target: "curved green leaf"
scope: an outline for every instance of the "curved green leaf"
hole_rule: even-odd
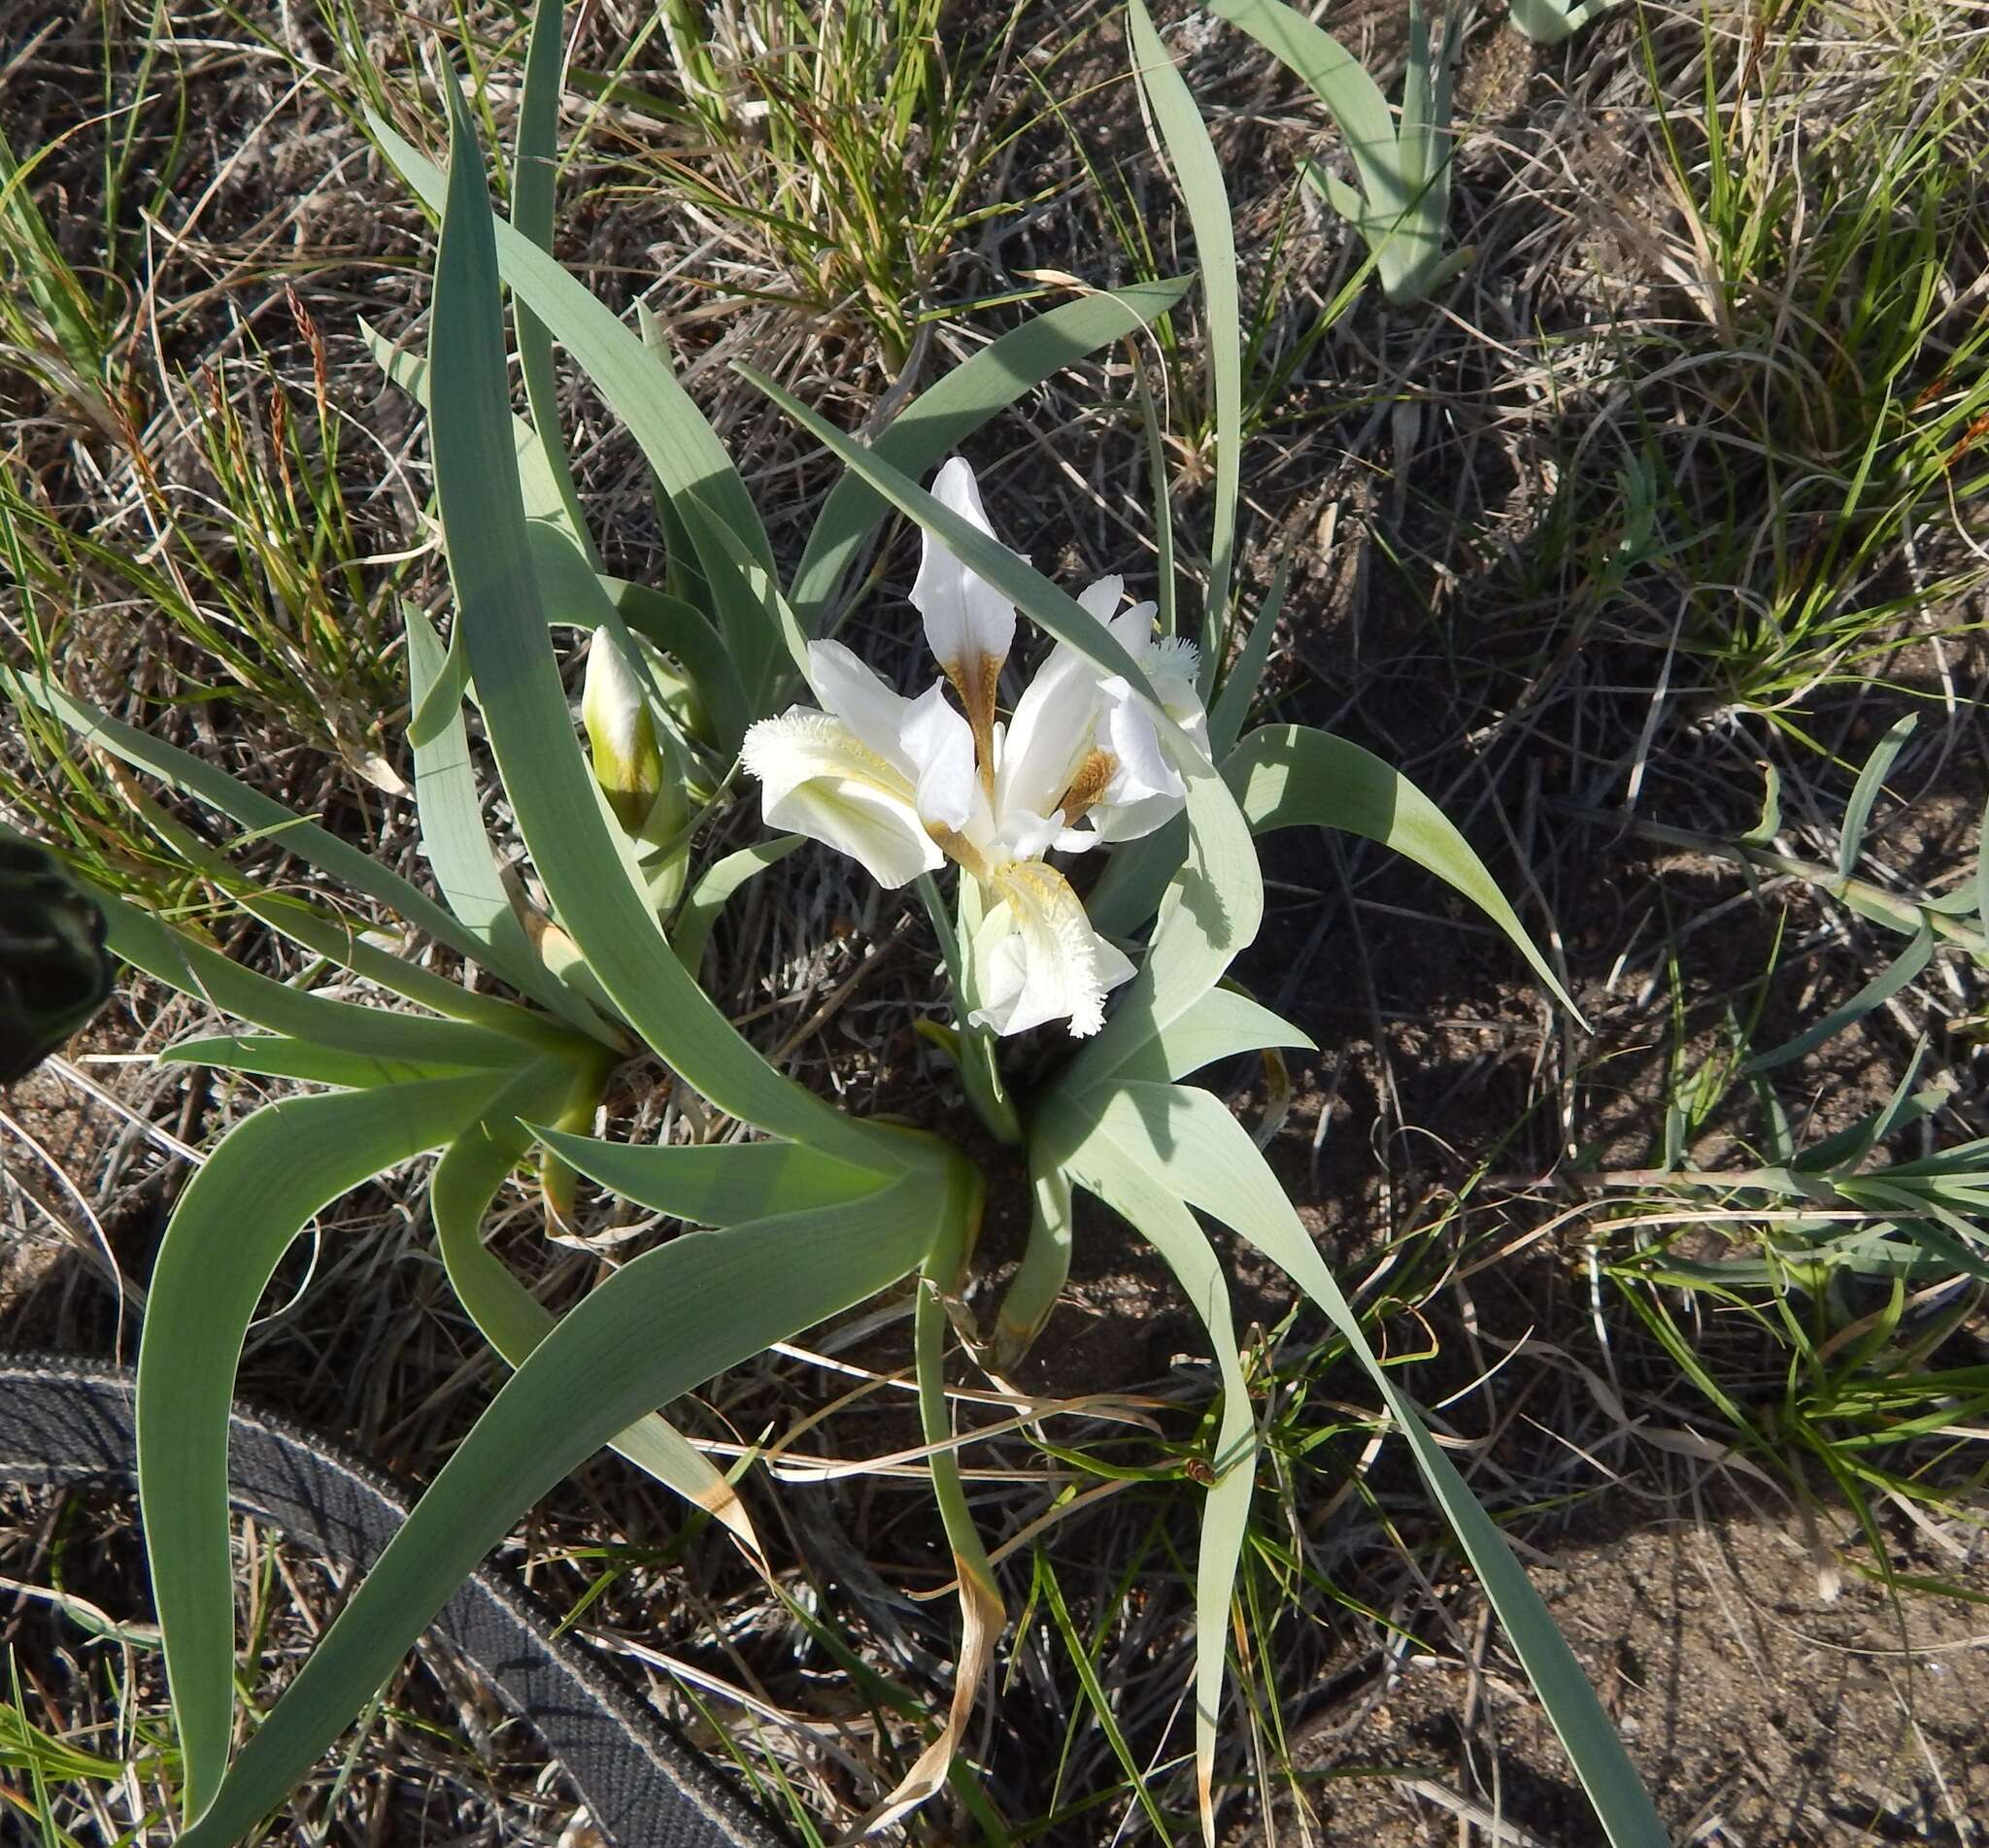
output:
[[[237,964],[217,950],[168,926],[131,901],[105,898],[106,945],[116,955],[182,992],[207,1000],[218,1009],[275,1032],[357,1057],[460,1069],[512,1067],[529,1056],[529,1048],[517,1038],[479,1025],[340,1002],[283,984]]]
[[[563,1039],[557,1028],[511,1000],[473,991],[365,936],[355,924],[326,914],[298,894],[270,890],[234,867],[223,852],[213,848],[169,815],[134,781],[116,771],[121,792],[150,826],[188,866],[201,870],[244,911],[318,956],[438,1014],[491,1028],[551,1051]]]
[[[1221,664],[1237,509],[1242,443],[1239,278],[1230,210],[1221,163],[1188,87],[1155,29],[1143,0],[1129,0],[1128,14],[1134,73],[1147,99],[1184,200],[1195,238],[1212,376],[1214,408],[1215,488],[1210,540],[1210,581],[1200,632],[1202,691],[1206,694]]]
[[[157,1062],[209,1066],[246,1073],[288,1078],[349,1090],[364,1090],[460,1074],[463,1068],[443,1062],[390,1058],[337,1050],[322,1044],[272,1034],[219,1034],[180,1042],[158,1053]]]
[[[1369,199],[1378,212],[1399,213],[1410,201],[1395,177],[1397,132],[1385,95],[1358,59],[1327,32],[1281,0],[1210,0],[1210,11],[1250,34],[1312,89],[1340,128]]]
[[[854,1203],[676,1239],[629,1261],[596,1288],[535,1348],[466,1436],[237,1761],[219,1792],[181,1840],[181,1848],[228,1848],[286,1797],[377,1690],[463,1577],[502,1539],[521,1513],[635,1418],[766,1348],[863,1300],[916,1266],[950,1216],[962,1212],[969,1181],[957,1161],[948,1178],[913,1173]]]
[[[480,1330],[507,1363],[516,1369],[556,1326],[556,1319],[483,1242],[480,1229],[496,1193],[532,1143],[527,1119],[560,1114],[575,1095],[597,1100],[601,1076],[550,1061],[525,1071],[492,1098],[489,1108],[455,1139],[436,1164],[429,1186],[429,1201],[439,1248],[454,1291]],[[742,1502],[723,1474],[666,1421],[652,1412],[613,1438],[613,1449],[681,1496],[723,1522],[757,1555],[761,1551]]]
[[[1198,1551],[1196,1592],[1196,1761],[1197,1806],[1205,1844],[1215,1844],[1212,1774],[1226,1666],[1230,1608],[1254,1488],[1257,1437],[1233,1325],[1227,1276],[1208,1238],[1181,1199],[1158,1180],[1152,1167],[1129,1159],[1119,1143],[1101,1136],[1086,1144],[1077,1173],[1086,1185],[1139,1231],[1166,1261],[1209,1334],[1222,1382],[1222,1407],[1216,1440],[1217,1479],[1207,1494]]]
[[[619,1195],[660,1213],[700,1226],[720,1226],[854,1200],[875,1192],[882,1183],[875,1170],[855,1166],[792,1142],[769,1141],[708,1145],[635,1145],[612,1142],[539,1126],[537,1137],[574,1168]]]
[[[1429,1490],[1444,1511],[1568,1754],[1614,1848],[1665,1848],[1669,1841],[1638,1777],[1581,1667],[1504,1539],[1375,1354],[1359,1321],[1268,1166],[1228,1108],[1211,1094],[1189,1087],[1129,1084],[1097,1101],[1093,1135],[1111,1141],[1135,1169],[1160,1175],[1185,1201],[1220,1221],[1281,1267],[1331,1320],[1393,1414]],[[1098,1158],[1082,1142],[1071,1158],[1079,1174]]]
[[[457,107],[453,116],[453,166],[437,267],[434,317],[454,333],[434,356],[431,428],[437,491],[468,656],[503,782],[539,876],[590,970],[626,1019],[680,1074],[720,1108],[759,1126],[880,1169],[900,1167],[909,1149],[843,1114],[768,1066],[687,974],[631,881],[624,851],[579,748],[536,588],[506,419],[506,371],[489,205],[470,134]]]
[[[704,870],[686,896],[673,919],[669,934],[676,955],[688,973],[696,976],[712,930],[725,904],[745,883],[796,850],[804,842],[802,835],[780,835],[727,855]]]
[[[495,243],[491,266],[586,371],[634,437],[669,497],[698,499],[770,573],[773,557],[757,508],[723,445],[660,357],[555,260],[513,227],[492,219],[473,149],[463,144],[477,169],[474,199]],[[369,110],[366,118],[384,152],[425,206],[440,213],[450,192],[451,180]],[[728,636],[750,693],[766,685],[779,653],[776,635],[763,626]],[[705,555],[705,537],[692,533],[707,578],[729,569],[725,558]]]
[[[1300,1030],[1246,995],[1230,989],[1213,988],[1118,1067],[1119,1076],[1127,1080],[1162,1081],[1181,1079],[1214,1062],[1243,1052],[1284,1047],[1312,1050],[1314,1043]]]
[[[562,62],[563,0],[539,0],[532,17],[518,114],[512,178],[511,216],[513,227],[541,251],[552,252],[558,164],[557,120]],[[544,323],[526,304],[514,303],[514,325],[522,377],[537,442],[572,535],[596,569],[599,561],[580,505],[560,426],[551,336]]]
[[[525,509],[530,520],[553,525],[590,556],[591,539],[575,509],[569,506],[549,460],[547,452],[530,420],[513,414],[511,427]],[[357,325],[375,362],[395,386],[408,393],[425,411],[429,408],[428,362],[424,356],[395,346],[362,318]]]
[[[1898,958],[1867,982],[1856,993],[1808,1028],[1774,1049],[1749,1058],[1739,1069],[1743,1075],[1772,1070],[1799,1059],[1902,991],[1928,966],[1936,944],[1931,924],[1924,920],[1919,930]]]
[[[1058,372],[1146,324],[1179,301],[1191,280],[1185,277],[1132,285],[1063,304],[1005,333],[943,376],[906,407],[874,440],[874,452],[907,475],[920,477],[992,419]],[[807,633],[815,634],[859,547],[889,509],[884,499],[858,475],[846,473],[836,484],[817,516],[791,586],[790,598]]]
[[[445,695],[425,734],[409,727],[423,849],[452,913],[487,946],[483,958],[493,972],[582,1032],[606,1044],[617,1044],[617,1037],[587,1002],[557,980],[546,967],[527,933],[502,879],[483,817],[460,701]],[[443,686],[444,651],[425,615],[413,605],[404,605],[412,707],[419,712]]]
[[[476,941],[444,908],[400,876],[320,826],[188,754],[136,730],[49,682],[35,682],[0,664],[0,689],[57,717],[89,742],[192,796],[249,828],[281,841],[288,850],[349,889],[376,899],[407,922],[474,961],[480,954]]]
[[[496,1080],[486,1073],[374,1090],[300,1096],[266,1105],[227,1133],[181,1195],[165,1232],[151,1279],[136,1377],[138,1471],[146,1542],[185,1768],[184,1802],[189,1816],[203,1809],[219,1785],[228,1750],[234,1679],[234,1610],[228,1518],[228,1419],[243,1338],[280,1258],[311,1216],[370,1177],[447,1141],[481,1110]]]
[[[1474,851],[1437,806],[1399,771],[1359,746],[1308,726],[1264,726],[1248,735],[1223,768],[1254,833],[1297,825],[1330,826],[1364,835],[1404,856],[1452,886],[1496,923],[1551,991],[1579,1019],[1579,1011]]]

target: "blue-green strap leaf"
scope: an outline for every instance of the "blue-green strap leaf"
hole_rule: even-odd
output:
[[[1224,773],[1255,833],[1295,825],[1330,826],[1364,835],[1404,856],[1452,886],[1496,923],[1550,990],[1578,1019],[1579,1011],[1475,852],[1438,807],[1399,771],[1365,749],[1317,728],[1275,724],[1251,732],[1224,765]]]
[[[1506,1542],[1375,1353],[1357,1316],[1249,1135],[1218,1099],[1188,1086],[1126,1085],[1097,1103],[1094,1132],[1117,1143],[1126,1159],[1164,1178],[1186,1202],[1226,1225],[1286,1271],[1332,1323],[1393,1414],[1426,1484],[1452,1526],[1597,1810],[1613,1848],[1669,1848],[1669,1836],[1582,1668]]]
[[[181,1840],[181,1848],[228,1848],[285,1798],[376,1691],[458,1584],[538,1498],[633,1420],[770,1346],[865,1299],[917,1265],[950,1211],[961,1211],[959,1189],[915,1173],[858,1202],[680,1238],[630,1260],[594,1290],[535,1348],[471,1429],[239,1758],[218,1795]]]
[[[630,1145],[540,1127],[537,1137],[574,1168],[614,1193],[657,1212],[701,1226],[720,1226],[860,1198],[878,1190],[881,1176],[792,1142],[768,1141],[709,1145]]]
[[[578,944],[591,973],[633,1027],[691,1084],[722,1109],[772,1133],[802,1141],[881,1170],[899,1168],[912,1154],[907,1145],[847,1116],[774,1070],[739,1034],[677,960],[652,909],[639,894],[577,741],[536,586],[507,422],[506,369],[490,207],[471,136],[457,101],[453,110],[452,168],[437,264],[434,318],[453,334],[435,353],[431,378],[433,453],[437,491],[468,656],[497,764],[521,831],[555,909]]]
[[[185,1769],[184,1803],[189,1817],[204,1808],[219,1785],[228,1750],[234,1679],[234,1609],[228,1524],[227,1424],[243,1338],[280,1258],[312,1215],[370,1177],[447,1141],[480,1110],[497,1081],[488,1073],[374,1090],[300,1096],[264,1106],[225,1135],[179,1198],[152,1274],[137,1367],[138,1472],[148,1553]]]
[[[455,1294],[481,1332],[507,1363],[516,1368],[556,1326],[556,1319],[482,1240],[481,1226],[498,1190],[534,1139],[523,1119],[558,1114],[578,1097],[584,1106],[599,1098],[600,1072],[578,1072],[560,1061],[548,1061],[519,1075],[443,1153],[429,1181],[429,1203],[440,1252]],[[666,1487],[722,1522],[757,1556],[761,1550],[738,1494],[716,1467],[666,1421],[652,1412],[616,1436],[612,1447]]]

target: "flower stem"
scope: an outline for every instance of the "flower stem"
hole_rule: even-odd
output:
[[[1001,1081],[991,1034],[971,1023],[972,999],[966,949],[931,874],[921,874],[916,882],[940,948],[954,997],[957,1062],[969,1099],[985,1126],[999,1142],[1017,1147],[1024,1141],[1019,1116]]]

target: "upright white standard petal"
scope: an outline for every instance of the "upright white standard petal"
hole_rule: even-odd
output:
[[[1013,641],[1017,612],[1007,599],[927,534],[910,599],[923,616],[927,639],[943,670],[959,690],[981,756],[984,778],[992,776],[992,735],[999,675]],[[941,466],[931,489],[939,502],[993,539],[972,469],[957,455]]]
[[[943,683],[936,681],[916,700],[908,701],[899,728],[897,745],[915,772],[915,806],[926,824],[963,835],[978,819],[985,824],[988,812],[987,798],[976,777],[974,745],[969,723],[946,701]]]
[[[1102,1027],[1104,995],[1133,974],[1133,964],[1092,928],[1080,899],[1064,878],[1039,859],[1026,859],[997,868],[985,883],[991,905],[974,939],[973,952],[982,997],[971,1021],[1005,1036],[1066,1018],[1073,1037],[1088,1037]]]
[[[856,857],[884,888],[894,889],[943,864],[945,857],[919,816],[915,782],[900,765],[857,735],[843,720],[798,705],[780,717],[760,721],[748,729],[741,749],[745,769],[761,782],[762,814],[769,826],[802,833]]]
[[[1046,816],[1055,813],[1090,756],[1102,705],[1098,671],[1089,658],[1066,643],[1057,642],[1023,692],[1003,737],[997,779],[996,807],[1004,813],[1014,806]],[[1123,580],[1115,576],[1093,583],[1076,601],[1103,625],[1123,597]]]

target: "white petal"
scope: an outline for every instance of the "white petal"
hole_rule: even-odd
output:
[[[1096,673],[1087,659],[1067,645],[1057,645],[1023,692],[1007,728],[998,762],[996,809],[1003,816],[1013,808],[1043,814],[1055,806],[1091,749],[1101,703]]]
[[[759,722],[748,729],[741,749],[745,769],[762,783],[762,814],[769,826],[802,833],[857,858],[882,886],[893,889],[942,865],[944,857],[920,821],[910,782],[896,765],[873,750],[837,718],[797,706],[780,717]]]
[[[1066,880],[1040,860],[1025,860],[1000,867],[990,880],[990,895],[1000,900],[989,912],[974,939],[973,956],[983,1001],[971,1019],[1006,1036],[1053,1021],[1067,1018],[1072,1036],[1090,1036],[1102,1026],[1105,992],[1132,974],[1132,964],[1091,927],[1083,906]]]
[[[1038,859],[1067,830],[1063,824],[1063,815],[1061,809],[1046,817],[1025,809],[1004,809],[1001,818],[1001,838],[1007,857],[1019,860]]]
[[[972,677],[984,661],[998,667],[1009,652],[1016,624],[1015,609],[996,589],[969,570],[928,534],[924,538],[921,564],[910,597],[924,618],[926,634],[936,659],[950,672]],[[944,463],[931,487],[936,499],[992,538],[994,534],[985,514],[972,469],[958,455]]]
[[[883,756],[895,758],[909,702],[845,645],[832,641],[814,641],[808,645],[808,679],[824,708]]]
[[[1106,622],[1108,629],[1138,664],[1145,666],[1153,644],[1152,629],[1158,606],[1151,601],[1133,606]]]
[[[1123,576],[1111,575],[1096,581],[1077,596],[1076,600],[1089,614],[1101,622],[1109,623],[1124,595]],[[1146,609],[1150,618],[1154,606],[1147,605]]]
[[[922,820],[957,831],[964,829],[972,816],[979,789],[971,729],[966,720],[946,700],[943,682],[935,681],[918,699],[906,702],[897,746],[916,775],[915,803]]]
[[[1185,800],[1186,785],[1164,754],[1149,704],[1124,681],[1115,677],[1102,684],[1107,702],[1102,729],[1118,767],[1106,793],[1106,801],[1124,803],[1163,794]]]
[[[1094,807],[1085,818],[1096,831],[1084,845],[1114,844],[1145,837],[1163,825],[1185,807],[1185,798],[1157,794],[1121,803],[1105,801]],[[1061,837],[1058,844],[1062,851],[1082,851]]]

